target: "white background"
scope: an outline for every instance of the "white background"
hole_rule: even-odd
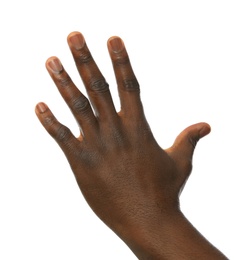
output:
[[[1,140],[0,187],[0,259],[9,260],[94,259],[136,259],[126,245],[96,217],[86,203],[82,196],[67,162],[59,148],[39,123],[34,113],[36,102],[43,101],[47,103],[60,121],[69,126],[74,133],[78,134],[76,123],[47,73],[44,65],[47,58],[54,55],[58,56],[80,89],[84,90],[67,45],[66,36],[73,31],[81,31],[84,35],[96,61],[110,85],[117,108],[119,107],[114,76],[106,46],[106,41],[110,36],[119,35],[124,41],[129,53],[134,70],[141,85],[141,93],[147,117],[158,142],[164,148],[170,146],[177,134],[190,124],[207,121],[212,127],[212,133],[199,142],[194,157],[194,169],[181,197],[181,206],[184,213],[200,232],[231,259],[235,259],[234,239],[235,227],[234,203],[235,193],[234,187],[235,173],[234,156],[235,106],[233,89],[235,85],[235,1],[203,0],[191,1],[176,0],[152,1],[148,0],[134,1],[87,0],[9,1],[2,0],[0,4],[1,47],[0,52],[0,107],[1,111],[0,136]]]

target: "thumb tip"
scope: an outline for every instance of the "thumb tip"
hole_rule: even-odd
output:
[[[199,137],[201,138],[207,135],[211,132],[211,128],[209,124],[205,123],[204,122],[202,127],[199,131]]]

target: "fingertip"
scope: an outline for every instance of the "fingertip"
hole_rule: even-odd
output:
[[[114,39],[119,38],[117,39],[123,40],[119,37],[120,36],[114,35],[110,37],[107,42],[108,42],[108,43]]]
[[[211,128],[209,124],[205,123],[204,123],[202,127],[199,131],[199,137],[201,138],[207,135],[211,132]]]
[[[122,39],[118,36],[113,36],[109,38],[107,42],[108,48],[115,53],[117,53],[121,52],[124,48],[124,43]]]
[[[48,107],[45,103],[41,102],[40,102],[36,105],[35,110],[36,114],[41,114],[45,113],[48,109]]]
[[[197,123],[190,126],[186,128],[179,134],[175,140],[174,145],[176,145],[176,147],[180,144],[186,144],[187,147],[189,142],[191,145],[192,144],[192,141],[195,145],[192,145],[195,147],[196,144],[201,138],[209,134],[211,130],[211,128],[209,124],[204,122],[200,122],[202,123]],[[191,146],[190,144],[190,148]]]
[[[61,62],[59,58],[55,56],[52,56],[47,59],[45,64],[47,69],[53,73],[56,74],[61,74],[59,73],[63,71],[63,67]]]
[[[75,35],[77,35],[78,34],[83,36],[81,32],[77,31],[72,31],[74,32],[70,32],[67,37],[67,41],[68,40]]]
[[[67,37],[67,41],[71,49],[71,47],[72,47],[76,50],[78,51],[82,49],[85,45],[85,39],[82,33],[77,31],[73,31],[75,32],[71,32]]]
[[[53,60],[57,60],[60,61],[58,57],[56,56],[52,56],[50,57],[46,60],[45,65],[46,65]]]

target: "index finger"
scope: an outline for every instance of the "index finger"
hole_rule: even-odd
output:
[[[114,36],[108,40],[108,47],[113,66],[116,78],[116,82],[117,82],[120,99],[121,105],[121,111],[128,115],[133,116],[139,117],[137,116],[143,116],[143,112],[142,103],[140,97],[140,89],[139,84],[132,68],[130,60],[123,41],[120,37]]]

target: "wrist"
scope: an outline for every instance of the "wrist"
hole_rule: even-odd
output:
[[[228,259],[196,230],[179,209],[174,211],[165,213],[149,222],[149,219],[145,222],[139,225],[139,227],[131,227],[125,234],[124,242],[128,245],[133,252],[140,260],[149,259],[159,259],[176,260],[174,259],[197,260],[199,259],[204,260],[214,259],[212,260]]]
[[[127,227],[122,231],[121,236],[123,240],[129,247],[138,258],[139,259],[171,259],[169,256],[171,249],[169,245],[171,243],[169,239],[170,234],[175,224],[177,226],[176,219],[178,223],[180,218],[183,222],[185,218],[179,209],[169,210],[170,211],[155,212],[151,217],[148,214],[145,219],[138,221],[138,223],[134,221]]]

